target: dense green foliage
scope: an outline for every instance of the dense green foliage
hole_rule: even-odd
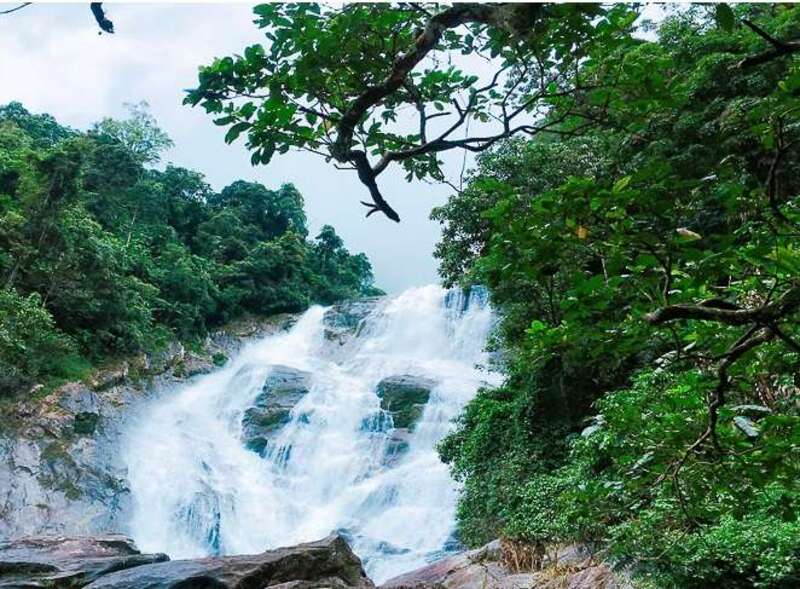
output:
[[[507,379],[501,388],[480,391],[440,450],[464,485],[459,511],[461,538],[473,546],[499,535],[540,546],[578,540],[602,546],[612,561],[629,566],[641,583],[659,587],[797,587],[800,583],[800,409],[798,402],[800,278],[800,176],[800,9],[791,5],[694,6],[677,9],[654,30],[637,20],[635,6],[366,4],[331,8],[307,4],[257,6],[257,24],[271,41],[206,66],[186,102],[204,107],[227,131],[229,141],[246,132],[254,163],[266,163],[277,153],[301,148],[354,167],[373,200],[366,206],[398,221],[375,180],[391,164],[402,164],[409,177],[442,179],[440,153],[459,148],[481,153],[465,188],[432,214],[444,227],[437,253],[446,284],[486,284],[502,317],[496,340]]]
[[[796,294],[800,278],[798,146],[800,70],[791,58],[742,69],[737,62],[762,48],[758,37],[743,27],[721,29],[707,12],[697,7],[662,22],[657,41],[630,40],[624,50],[585,63],[584,75],[599,87],[585,99],[604,106],[604,126],[549,142],[510,142],[482,156],[466,190],[433,213],[446,229],[437,253],[448,283],[485,282],[504,317],[499,338],[506,353],[507,382],[500,389],[481,392],[462,417],[457,431],[442,444],[442,454],[465,484],[459,515],[463,539],[475,545],[500,534],[534,543],[593,540],[608,547],[608,555],[657,587],[794,587],[800,583],[800,414],[797,385],[799,356]],[[800,11],[794,7],[739,7],[737,16],[751,18],[780,39],[800,34]]]
[[[156,348],[169,338],[198,339],[209,328],[247,312],[262,314],[301,310],[313,302],[325,303],[375,292],[370,265],[364,254],[350,255],[331,226],[324,226],[316,238],[309,240],[302,196],[290,184],[272,191],[259,184],[238,181],[216,193],[197,172],[168,165],[162,170],[149,167],[171,143],[142,105],[133,106],[128,121],[103,120],[85,134],[61,126],[49,115],[32,115],[16,102],[0,108],[0,356],[0,393],[7,393],[40,382],[80,375],[89,365],[117,355]]]

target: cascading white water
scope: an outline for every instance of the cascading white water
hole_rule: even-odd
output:
[[[129,428],[123,452],[134,502],[131,532],[142,550],[166,552],[175,559],[214,554],[255,553],[269,548],[318,539],[337,529],[346,534],[374,580],[379,581],[422,565],[441,553],[452,536],[457,489],[434,449],[453,421],[481,384],[497,377],[476,367],[485,363],[484,347],[492,322],[491,310],[480,290],[465,299],[458,293],[427,285],[381,301],[364,320],[355,339],[340,354],[332,355],[324,334],[323,307],[309,309],[289,331],[253,342],[226,366],[154,401]],[[271,451],[262,456],[246,448],[242,441],[242,416],[257,396],[275,364],[307,371],[312,374],[309,391],[291,411],[291,420],[279,432]],[[424,376],[437,382],[401,459],[388,464],[385,458],[389,436],[385,428],[368,427],[381,412],[376,386],[383,378],[398,375]]]

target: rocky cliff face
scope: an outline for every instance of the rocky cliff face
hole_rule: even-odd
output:
[[[122,430],[128,417],[138,404],[152,397],[156,391],[168,389],[220,365],[247,340],[288,328],[295,318],[284,315],[262,319],[251,318],[238,321],[210,335],[201,351],[189,351],[177,342],[160,352],[128,359],[98,371],[86,382],[67,384],[43,396],[39,390],[32,391],[21,401],[7,403],[0,408],[0,538],[43,533],[87,534],[124,529],[130,507],[130,496],[117,451]]]
[[[96,371],[87,381],[66,384],[46,394],[38,386],[15,401],[0,404],[0,539],[41,533],[92,534],[125,529],[131,507],[125,472],[117,452],[122,432],[127,420],[140,404],[150,399],[160,390],[168,390],[221,365],[247,341],[287,329],[294,323],[296,316],[280,315],[266,318],[247,318],[236,321],[211,334],[200,350],[189,350],[176,341],[159,352],[125,359]],[[243,436],[248,446],[256,452],[264,452],[269,441],[276,434],[292,408],[307,390],[308,375],[287,369],[276,371],[264,385],[264,394],[243,418]],[[336,305],[327,311],[325,317],[325,336],[331,355],[341,354],[363,326],[364,320],[381,298],[370,298]]]
[[[247,318],[236,321],[211,334],[200,350],[189,350],[176,341],[160,352],[126,359],[100,369],[84,382],[69,383],[44,395],[40,386],[20,396],[20,400],[0,403],[0,539],[40,533],[91,534],[125,529],[131,507],[126,477],[117,452],[122,432],[127,420],[140,404],[152,398],[157,391],[168,390],[221,365],[248,340],[287,329],[295,322],[296,316],[281,315],[267,318]],[[307,374],[276,371],[264,385],[264,393],[243,419],[243,436],[248,446],[256,452],[264,452],[269,441],[280,428],[292,408],[307,390]],[[331,356],[341,353],[364,326],[364,320],[381,298],[372,298],[338,304],[327,311],[325,317],[325,336]]]

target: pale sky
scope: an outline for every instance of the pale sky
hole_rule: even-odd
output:
[[[383,193],[403,218],[399,225],[377,214],[365,220],[365,209],[359,202],[368,196],[353,172],[337,170],[316,155],[293,153],[277,156],[269,166],[252,167],[242,140],[229,146],[223,142],[224,129],[216,126],[203,110],[182,105],[183,90],[195,86],[198,65],[209,63],[215,57],[241,52],[249,44],[266,41],[253,23],[250,4],[104,4],[117,33],[99,35],[87,3],[73,4],[34,4],[12,14],[0,16],[0,105],[16,99],[33,113],[49,112],[65,125],[84,130],[105,116],[125,117],[123,103],[146,100],[162,128],[172,137],[176,146],[165,154],[164,160],[202,172],[216,190],[238,179],[260,182],[272,189],[283,183],[294,183],[303,194],[312,232],[324,224],[333,224],[352,252],[366,252],[374,267],[377,285],[390,292],[437,281],[436,263],[431,254],[439,235],[439,225],[427,219],[431,208],[444,202],[451,191],[447,186],[405,182],[402,173],[386,171],[381,177]],[[17,5],[0,3],[0,11]]]

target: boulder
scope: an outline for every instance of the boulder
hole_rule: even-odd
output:
[[[91,375],[88,380],[90,386],[96,391],[103,391],[115,386],[123,384],[128,376],[129,370],[129,363],[125,360],[114,365],[110,365],[104,368],[98,370]]]
[[[0,542],[0,587],[31,588],[35,587],[66,588],[77,588],[86,586],[106,574],[139,566],[166,561],[168,557],[163,554],[142,554],[128,537],[114,534],[92,537],[50,536],[29,536],[10,541]]]
[[[432,563],[421,568],[390,579],[381,585],[379,589],[632,589],[627,580],[614,574],[605,564],[594,563],[585,546],[575,545],[558,551],[557,562],[550,563],[547,557],[542,571],[513,571],[504,561],[499,541],[494,541],[479,549],[459,553]]]
[[[175,375],[181,378],[190,378],[197,375],[209,373],[216,368],[211,358],[191,352],[187,352],[182,359],[175,367]]]
[[[363,327],[364,321],[375,308],[382,297],[371,297],[362,299],[340,303],[329,308],[323,316],[324,334],[326,340],[342,345],[358,335]]]
[[[246,447],[262,455],[266,450],[268,443],[276,437],[280,429],[291,420],[291,411],[295,406],[309,391],[311,380],[311,373],[285,366],[277,365],[272,367],[269,374],[264,383],[261,393],[257,396],[253,405],[245,411],[242,420],[242,436]]]
[[[22,589],[47,587],[54,589],[77,589],[85,587],[93,589],[218,589],[251,587],[256,588],[279,587],[287,589],[309,589],[319,587],[369,589],[373,588],[358,559],[341,536],[333,535],[320,541],[272,550],[256,555],[217,557],[171,561],[163,554],[142,554],[128,537],[114,534],[97,536],[33,536],[0,543],[0,587]]]
[[[358,559],[341,536],[333,535],[323,540],[269,551],[256,555],[201,558],[193,560],[178,560],[146,565],[107,574],[87,586],[87,589],[209,589],[257,588],[306,589],[326,587],[337,589],[355,588],[370,589],[374,587],[365,573]]]
[[[429,401],[431,391],[437,383],[433,380],[422,377],[407,375],[401,375],[385,378],[379,382],[376,388],[376,392],[381,401],[381,408],[392,416],[394,427],[400,429],[407,429],[412,432],[423,412],[425,404]]]

